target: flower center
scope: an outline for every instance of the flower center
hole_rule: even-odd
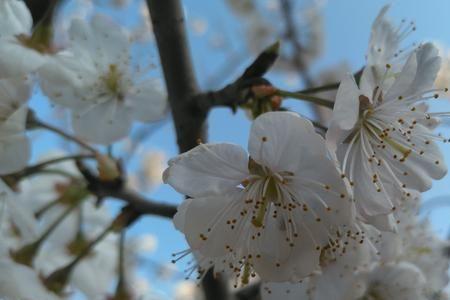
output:
[[[116,64],[110,64],[108,70],[108,72],[102,77],[102,81],[103,81],[108,91],[113,94],[117,96],[119,100],[123,100],[123,94],[121,90],[121,86],[122,74],[118,68]]]
[[[252,224],[258,228],[263,227],[264,221],[272,203],[279,207],[283,202],[283,186],[289,181],[289,177],[295,175],[291,172],[273,172],[264,166],[260,165],[250,158],[249,163],[249,169],[251,176],[242,182],[242,184],[248,192],[248,197],[254,202],[252,218]],[[276,217],[276,212],[274,212],[274,216]]]

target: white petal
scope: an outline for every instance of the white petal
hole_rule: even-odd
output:
[[[5,174],[15,172],[21,170],[27,165],[31,152],[29,141],[24,131],[25,127],[25,122],[27,111],[27,106],[23,106],[14,113],[4,122],[0,126],[0,173]]]
[[[116,103],[116,100],[111,99],[111,100],[97,105],[86,112],[78,114],[74,112],[72,115],[72,123],[74,131],[83,138],[94,143],[105,144],[105,145],[110,144],[126,136],[130,129],[132,121],[130,108],[125,106],[120,103]]]
[[[308,293],[308,279],[305,279],[305,284],[297,283],[288,283],[290,282],[280,283],[269,282],[261,285],[260,293],[261,293],[262,300],[281,300],[279,299],[288,300],[296,300],[303,299],[299,297],[309,294]]]
[[[220,143],[222,144],[202,144],[189,151],[178,156],[169,161],[169,168],[165,170],[163,176],[164,182],[169,184],[179,192],[192,197],[199,197],[209,195],[219,195],[225,192],[235,189],[248,175],[247,167],[248,157],[244,149],[236,145],[232,144]]]
[[[0,78],[15,77],[22,76],[35,71],[45,63],[47,58],[43,55],[33,49],[27,48],[21,45],[16,41],[12,39],[2,40],[0,44]]]
[[[21,199],[19,199],[17,194],[14,194],[11,190],[4,182],[0,180],[0,202],[6,201],[9,216],[11,220],[19,230],[21,237],[21,242],[24,243],[35,241],[38,237],[38,224],[35,218],[34,213],[28,204]]]
[[[0,115],[0,121],[8,118],[20,107],[29,99],[31,93],[31,89],[30,82],[24,77],[15,77],[17,78],[0,79],[0,106],[1,110]]]
[[[53,101],[58,104],[74,109],[80,109],[85,108],[92,103],[92,99],[98,97],[97,87],[92,88],[98,79],[99,75],[90,61],[84,58],[75,56],[69,52],[63,52],[51,57],[45,63],[38,71],[40,84],[42,91]]]
[[[361,93],[352,75],[347,75],[343,80],[340,85],[337,93],[329,128],[326,134],[326,141],[329,148],[333,153],[337,150],[337,145],[343,141],[347,137],[351,130],[355,125],[359,115],[359,97]]]
[[[167,96],[163,91],[162,87],[158,81],[154,79],[150,79],[143,82],[134,87],[132,92],[127,95],[127,101],[129,101],[133,109],[133,116],[138,120],[142,122],[147,122],[156,121],[162,119],[168,111],[168,107]]]
[[[333,110],[333,118],[332,116],[331,126],[337,126],[344,130],[348,130],[353,128],[356,123],[358,119],[359,113],[359,97],[361,93],[352,75],[348,74],[342,81],[337,92],[335,103]]]
[[[394,214],[387,214],[385,215],[367,216],[363,217],[365,218],[365,222],[372,225],[376,228],[381,231],[390,232],[397,232],[396,221],[393,215]]]
[[[0,286],[1,296],[7,297],[9,299],[36,299],[55,300],[59,298],[47,291],[45,287],[43,286],[39,277],[36,271],[23,265],[18,264],[2,259],[0,262],[0,268],[2,271],[0,274]]]
[[[29,34],[32,26],[32,18],[30,13],[24,1],[12,0],[4,0],[0,2],[0,37],[10,36],[14,35],[23,34]]]
[[[437,48],[430,42],[419,47],[419,49],[413,52],[408,59],[403,68],[386,95],[386,99],[393,101],[397,99],[400,96],[404,97],[425,91],[432,88],[441,64],[441,58],[439,57]]]
[[[186,216],[186,212],[192,200],[192,198],[186,198],[179,206],[178,205],[177,212],[173,218],[173,222],[174,226],[178,231],[185,232]]]
[[[97,15],[92,18],[91,24],[94,36],[99,47],[101,47],[103,53],[109,57],[112,61],[123,59],[128,60],[128,50],[129,38],[125,31],[120,27],[116,24],[109,20],[105,16]]]
[[[251,129],[248,147],[251,158],[261,165],[267,167],[274,172],[285,171],[295,172],[300,169],[300,165],[303,161],[311,159],[315,155],[322,156],[326,151],[326,147],[324,141],[315,131],[311,122],[301,117],[294,113],[286,112],[271,112],[260,115],[253,123]]]
[[[259,244],[260,253],[261,257],[254,260],[254,269],[263,281],[281,282],[288,281],[298,281],[320,270],[320,250],[316,250],[316,245],[303,227],[299,238],[294,241],[294,246],[290,246],[286,241],[286,232],[279,227],[277,220],[266,220],[264,231],[260,239]]]
[[[388,64],[394,55],[399,48],[400,37],[399,37],[398,33],[392,25],[386,18],[386,14],[389,8],[389,5],[385,5],[380,11],[377,17],[373,23],[371,30],[371,35],[369,43],[369,47],[368,51],[367,58],[368,65],[380,65],[384,67],[387,62]]]
[[[238,239],[239,231],[231,228],[227,221],[238,217],[242,207],[238,205],[233,205],[233,203],[242,201],[243,195],[239,192],[227,195],[199,198],[195,198],[184,204],[174,217],[174,224],[181,224],[185,219],[184,226],[181,226],[191,249],[208,258],[220,257],[228,254],[227,246],[233,248]],[[238,224],[235,228],[239,228]]]
[[[104,68],[114,63],[119,64],[128,61],[128,37],[118,26],[108,21],[103,16],[95,15],[90,24],[83,20],[79,19],[73,20],[69,32],[72,44],[73,51],[79,55],[90,57],[100,67]]]

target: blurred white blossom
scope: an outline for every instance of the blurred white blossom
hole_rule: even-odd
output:
[[[167,102],[164,93],[156,80],[148,78],[146,74],[132,68],[132,64],[129,51],[130,44],[129,37],[123,30],[101,16],[95,16],[89,24],[81,20],[73,20],[70,32],[72,43],[68,50],[60,53],[40,70],[41,85],[42,89],[50,99],[57,103],[70,108],[72,115],[72,124],[76,133],[90,141],[103,144],[109,144],[127,135],[134,120],[145,122],[153,121],[163,118],[167,107]]]

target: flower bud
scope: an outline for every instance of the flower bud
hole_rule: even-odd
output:
[[[121,177],[121,173],[118,166],[117,162],[108,156],[97,153],[96,158],[98,163],[98,167],[99,177],[102,181],[113,181],[120,178]]]

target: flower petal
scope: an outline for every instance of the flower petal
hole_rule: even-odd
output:
[[[298,170],[302,161],[310,159],[317,152],[319,156],[326,152],[325,144],[323,140],[315,131],[311,122],[294,113],[288,112],[268,112],[258,117],[253,123],[251,129],[248,147],[251,158],[261,165],[267,167],[273,172],[287,171],[294,172]]]
[[[239,213],[241,207],[233,204],[240,202],[241,192],[226,195],[205,197],[190,199],[181,206],[174,218],[174,223],[185,235],[190,247],[193,251],[197,251],[203,256],[208,258],[221,257],[229,253],[228,247],[233,248],[238,239],[239,230],[235,230],[226,222],[235,218]]]
[[[163,176],[164,182],[169,184],[179,192],[192,197],[200,197],[210,195],[219,195],[228,191],[233,190],[248,176],[247,166],[248,160],[248,156],[244,149],[236,145],[232,144],[220,143],[222,144],[202,144],[189,151],[178,156],[169,161],[169,168],[165,170]]]
[[[297,281],[309,276],[320,269],[320,250],[316,250],[316,245],[305,229],[301,230],[301,241],[299,240],[292,246],[286,243],[286,231],[281,228],[278,220],[271,220],[266,222],[263,234],[260,238],[259,245],[260,257],[254,260],[254,268],[263,281],[281,282],[288,281]]]
[[[156,121],[162,119],[168,111],[168,107],[167,96],[163,91],[163,89],[159,81],[154,79],[150,79],[142,82],[133,88],[129,95],[127,95],[127,100],[129,100],[133,110],[133,114],[136,119],[142,122],[147,122]]]
[[[32,27],[32,18],[29,10],[26,5],[23,1],[13,0],[4,0],[0,2],[0,23],[1,33],[0,37],[17,35],[20,34],[29,34]]]
[[[82,113],[72,113],[72,125],[75,132],[83,138],[95,143],[104,144],[110,144],[126,136],[130,129],[132,121],[130,108],[118,103],[114,100],[111,100],[92,107],[89,111]]]
[[[8,39],[2,39],[0,45],[0,78],[4,78],[22,76],[35,71],[40,67],[45,64],[47,57],[34,50],[21,45],[13,38]]]

